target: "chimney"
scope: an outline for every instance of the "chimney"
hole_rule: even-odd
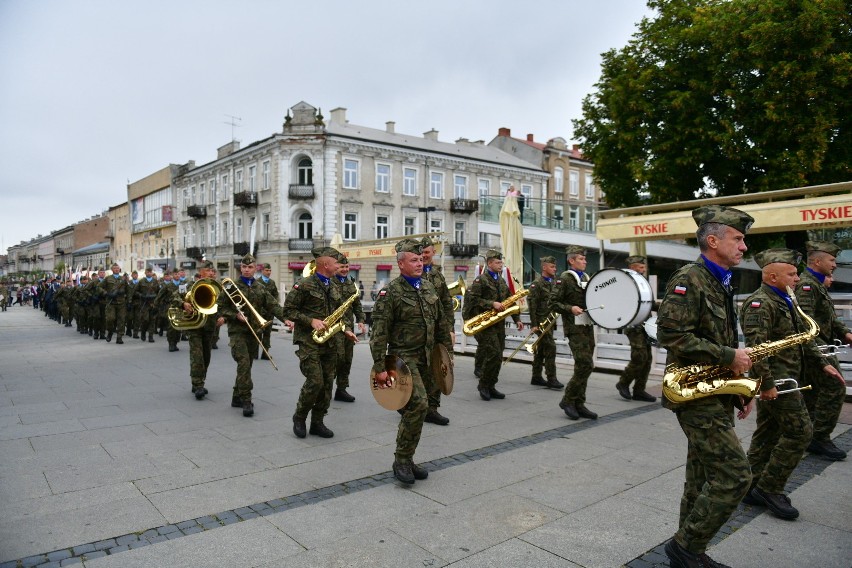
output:
[[[534,142],[534,134],[529,133],[528,135],[527,133],[527,138],[526,138],[528,142]]]
[[[572,146],[572,150],[576,152],[580,152],[580,145],[578,144],[573,144]]]
[[[395,122],[393,121],[387,121],[386,124],[386,132],[389,133],[395,133]]]
[[[330,111],[330,121],[337,124],[344,125],[347,123],[346,116],[346,108],[342,107],[338,107]]]
[[[510,128],[504,127],[502,127],[498,129],[498,136],[512,137],[511,136],[511,132]]]
[[[458,144],[466,144],[470,145],[471,143],[469,139],[462,137],[458,139],[457,139],[455,143]]]
[[[429,131],[423,134],[424,138],[435,141],[438,141],[438,131],[433,128]]]

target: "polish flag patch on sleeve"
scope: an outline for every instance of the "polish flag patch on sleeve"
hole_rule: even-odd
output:
[[[673,292],[676,294],[682,295],[686,295],[687,290],[687,286],[677,285],[674,288]]]
[[[299,284],[297,283],[293,285],[294,290],[295,289],[298,289],[299,288]]]
[[[750,307],[754,308],[758,308],[761,306],[761,302],[759,301],[752,301],[750,305]]]
[[[379,295],[380,297],[384,297],[387,293],[387,291],[383,289],[383,290],[380,291]]]
[[[803,285],[801,289],[804,291],[811,291],[812,288],[811,285]]]

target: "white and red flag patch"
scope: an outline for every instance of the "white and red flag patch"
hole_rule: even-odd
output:
[[[812,288],[811,285],[803,285],[802,288],[803,291],[811,291]]]
[[[687,286],[677,285],[674,288],[673,292],[676,294],[682,295],[686,295],[687,290]]]
[[[761,302],[759,301],[752,301],[750,305],[750,307],[754,308],[758,308],[761,306]]]

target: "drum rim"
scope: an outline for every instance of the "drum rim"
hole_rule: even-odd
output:
[[[587,285],[591,285],[595,277],[605,272],[618,271],[627,274],[630,278],[631,282],[639,293],[639,300],[628,322],[632,322],[638,314],[640,309],[644,303],[649,303],[653,304],[653,296],[649,301],[641,300],[641,291],[633,275],[638,277],[644,279],[642,275],[635,271],[628,269],[622,269],[613,267],[609,267],[600,270],[590,277]],[[612,330],[621,330],[634,325],[640,325],[645,322],[636,323],[638,324],[629,323],[619,327],[613,328],[602,325],[596,320],[593,314],[587,311],[586,312],[595,325],[603,329]],[[649,310],[649,318],[651,312]]]

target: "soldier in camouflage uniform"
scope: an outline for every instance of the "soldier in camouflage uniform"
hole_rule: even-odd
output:
[[[105,278],[105,270],[99,266],[97,271],[97,275],[91,278],[87,290],[89,302],[89,308],[88,313],[90,333],[94,340],[106,339],[104,316],[104,307],[106,303],[106,299],[103,295],[100,284]]]
[[[793,392],[778,398],[778,384],[790,377],[803,385],[805,365],[820,368],[833,378],[839,377],[839,372],[823,361],[815,343],[809,342],[780,352],[770,358],[755,363],[748,377],[760,381],[760,397],[757,404],[757,427],[752,437],[748,458],[753,478],[751,490],[744,499],[745,503],[766,505],[773,514],[784,519],[796,519],[800,514],[784,493],[784,487],[811,440],[813,430],[801,393]],[[804,331],[807,326],[793,307],[792,301],[786,291],[799,281],[797,270],[802,257],[798,252],[786,249],[770,249],[755,255],[755,261],[763,270],[761,287],[744,301],[741,308],[742,327],[747,347],[770,341],[777,341]]]
[[[374,363],[375,381],[379,389],[389,386],[385,363],[386,354],[401,357],[411,371],[413,387],[412,394],[399,425],[393,469],[395,477],[402,483],[410,484],[428,478],[428,472],[413,461],[428,408],[428,402],[423,377],[431,376],[431,354],[435,343],[442,343],[452,354],[449,321],[443,313],[444,308],[438,293],[432,284],[423,278],[422,246],[419,240],[407,239],[396,245],[397,261],[401,274],[379,292],[373,312],[373,329],[371,343],[371,352]]]
[[[652,358],[651,343],[643,325],[639,324],[624,329],[624,334],[629,340],[631,351],[631,357],[620,378],[616,385],[618,391],[622,398],[648,402],[655,402],[656,398],[645,390],[651,367]],[[647,267],[646,257],[637,255],[628,257],[626,261],[628,268],[640,274],[645,278]],[[632,397],[629,387],[632,382],[634,386]]]
[[[89,280],[88,276],[80,275],[77,285],[74,292],[75,312],[75,318],[77,322],[77,329],[78,333],[85,334],[89,333],[87,314],[87,306],[88,298],[85,289],[88,284]]]
[[[585,407],[587,382],[594,368],[593,359],[595,344],[593,324],[586,313],[585,287],[590,277],[584,272],[587,264],[585,248],[572,245],[566,248],[566,252],[569,269],[562,273],[555,283],[551,298],[551,305],[553,310],[563,315],[563,322],[574,362],[574,370],[559,406],[572,421],[580,418],[597,419],[598,415]]]
[[[333,400],[344,402],[355,402],[355,397],[348,393],[349,379],[354,353],[354,345],[356,341],[343,340],[339,342],[341,350],[338,356],[338,363],[336,371],[336,387]],[[349,260],[343,255],[339,256],[339,269],[335,276],[334,282],[338,285],[341,297],[344,301],[353,295],[357,288],[356,284],[349,276]],[[359,334],[365,333],[365,315],[362,308],[360,298],[356,297],[345,317],[345,321],[351,325],[353,320],[358,324]]]
[[[120,275],[121,270],[119,264],[113,264],[111,268],[112,274],[104,279],[100,284],[103,299],[105,298],[104,307],[105,327],[107,332],[106,341],[111,342],[114,332],[118,334],[115,344],[122,344],[125,326],[127,285],[127,281]]]
[[[9,292],[8,288],[4,282],[0,286],[0,308],[3,312],[7,311],[8,300],[9,296]]]
[[[161,288],[155,301],[161,314],[166,318],[165,329],[169,352],[174,352],[179,351],[178,344],[181,339],[181,332],[174,329],[168,321],[167,312],[168,308],[171,304],[171,300],[176,292],[184,295],[188,289],[186,283],[181,285],[177,272],[168,275],[164,275],[165,282]]]
[[[300,362],[300,369],[305,378],[293,417],[293,431],[297,437],[304,438],[307,433],[325,438],[333,437],[333,433],[323,422],[331,401],[333,383],[341,347],[339,343],[346,335],[351,341],[354,337],[350,322],[345,321],[346,327],[344,334],[336,334],[322,344],[313,341],[312,332],[327,329],[325,321],[342,303],[339,287],[332,281],[338,269],[340,253],[332,247],[317,247],[311,251],[316,263],[316,270],[313,275],[296,283],[286,297],[282,321],[286,319],[295,323],[293,338],[294,344],[298,346],[296,353]],[[311,424],[308,430],[305,423],[310,412]]]
[[[133,337],[145,341],[147,333],[147,342],[154,343],[154,333],[156,329],[156,322],[158,313],[156,301],[160,286],[157,280],[154,276],[151,266],[147,266],[144,277],[140,279],[134,290],[135,303],[138,307],[137,309],[136,326]]]
[[[504,307],[503,302],[511,295],[508,286],[501,276],[503,262],[501,253],[490,249],[486,254],[486,270],[474,280],[464,297],[463,316],[466,321],[489,310],[504,311],[508,306]],[[482,330],[475,334],[477,342],[476,360],[481,371],[478,386],[480,397],[486,401],[505,398],[505,394],[496,389],[505,347],[505,326],[503,320]],[[518,314],[513,314],[512,318],[520,332],[524,327]]]
[[[126,308],[125,335],[129,337],[138,338],[138,311],[139,305],[136,293],[136,289],[139,282],[138,273],[135,269],[131,274],[128,284],[126,300]]]
[[[75,288],[72,279],[68,279],[63,287],[58,290],[55,297],[59,305],[62,320],[67,328],[72,326],[74,302],[74,296]]]
[[[260,275],[257,280],[264,285],[275,300],[276,305],[281,300],[276,282],[271,277],[272,268],[270,264],[262,265]],[[265,327],[261,337],[263,345],[268,352],[271,348],[271,341],[272,325]],[[265,352],[261,352],[259,357],[265,360],[269,359]],[[272,314],[266,313],[261,315],[268,319],[272,317]]]
[[[249,325],[258,326],[248,307],[240,313],[227,293],[221,293],[218,299],[218,310],[223,322],[228,324],[228,333],[232,356],[237,364],[237,372],[231,406],[243,408],[243,416],[250,417],[254,415],[254,407],[251,399],[253,386],[251,375],[251,368],[260,344]],[[250,253],[241,258],[241,276],[233,281],[247,302],[259,313],[267,312],[283,321],[283,309],[269,293],[265,287],[254,279],[255,269],[255,257]],[[212,348],[212,337],[210,337],[210,344]],[[208,333],[212,336],[212,330]]]
[[[159,283],[157,295],[154,301],[157,314],[156,319],[156,325],[158,330],[158,334],[161,338],[165,331],[169,347],[169,351],[173,351],[171,341],[168,341],[170,337],[168,334],[171,328],[167,315],[168,302],[173,293],[174,280],[172,274],[169,270],[165,270],[163,274],[163,279]],[[175,344],[175,350],[177,349]]]
[[[701,254],[698,260],[679,269],[669,280],[658,314],[658,341],[667,351],[667,365],[685,366],[695,364],[723,365],[737,374],[742,374],[753,366],[747,350],[738,348],[737,319],[733,290],[730,285],[731,268],[741,262],[746,246],[743,238],[754,220],[749,215],[736,209],[720,206],[705,206],[693,211],[692,215],[698,225],[697,238]],[[718,394],[678,403],[664,397],[663,405],[673,411],[688,440],[685,481],[680,510],[679,529],[664,548],[673,568],[715,566],[705,553],[708,543],[727,520],[749,489],[751,478],[748,461],[734,429],[733,413],[735,405],[743,408],[737,416],[743,420],[753,408],[753,401],[746,402],[738,395]]]
[[[808,266],[800,275],[800,281],[796,288],[796,295],[804,312],[814,319],[821,329],[816,341],[818,346],[833,343],[835,339],[842,339],[845,344],[852,344],[852,332],[838,318],[824,281],[831,276],[836,267],[836,257],[842,249],[833,243],[814,241],[808,241],[806,245]],[[846,395],[846,385],[843,379],[838,380],[821,372],[818,367],[806,367],[806,382],[812,385],[813,391],[805,391],[804,398],[813,423],[813,438],[807,450],[830,460],[844,460],[847,454],[831,441],[831,435],[837,423]],[[835,355],[826,359],[839,371],[839,361]]]
[[[547,318],[555,319],[559,316],[551,309],[550,300],[556,273],[556,259],[552,256],[545,256],[540,259],[541,265],[541,275],[530,284],[528,300],[531,330],[540,336],[536,345],[532,368],[532,374],[531,385],[542,386],[554,389],[561,389],[565,386],[556,379],[556,344],[554,338],[556,327],[555,320],[549,331],[542,336],[540,326]],[[545,382],[542,373],[543,369],[547,378]]]
[[[435,254],[435,244],[429,236],[422,238],[422,252],[423,270],[422,279],[431,283],[438,294],[443,308],[443,312],[450,330],[451,342],[455,345],[455,315],[452,298],[445,278],[440,267],[434,265],[433,259]],[[425,422],[441,425],[448,425],[451,420],[437,412],[440,405],[441,391],[433,376],[430,374],[422,378],[428,397],[428,410],[425,418]]]

